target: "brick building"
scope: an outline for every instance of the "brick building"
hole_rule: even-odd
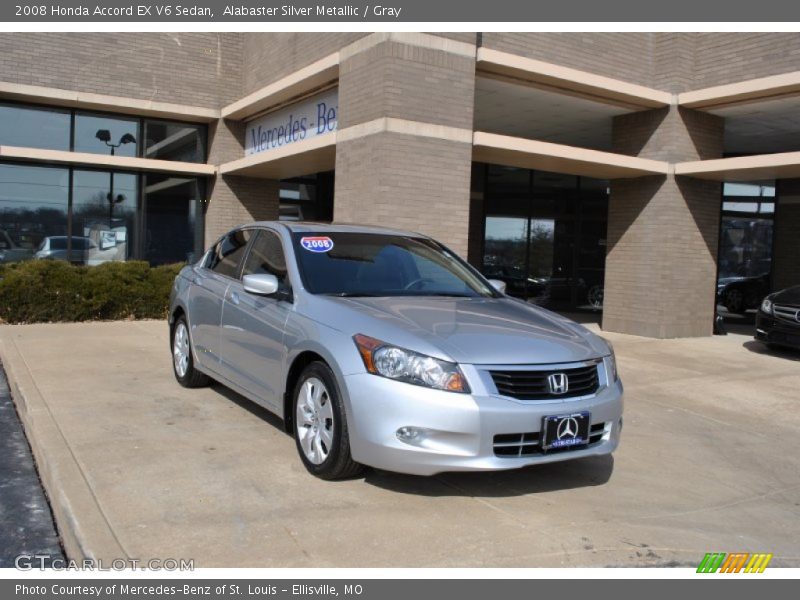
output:
[[[511,293],[558,310],[602,310],[603,329],[655,337],[703,336],[711,334],[718,283],[743,278],[777,289],[800,282],[800,144],[800,35],[793,33],[290,33],[15,33],[0,37],[0,261],[59,257],[88,264],[137,258],[157,263],[193,259],[228,228],[246,221],[278,218],[382,224],[420,231],[440,239],[489,276],[506,280]]]

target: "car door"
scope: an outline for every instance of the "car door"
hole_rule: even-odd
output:
[[[271,274],[276,276],[279,282],[279,292],[271,297],[247,293],[240,278],[228,287],[222,314],[222,361],[223,375],[248,392],[264,406],[275,410],[279,408],[285,359],[284,332],[286,321],[292,309],[290,284],[286,266],[286,256],[279,235],[271,229],[259,229],[251,243],[240,276],[251,274]]]
[[[220,373],[220,355],[221,323],[224,298],[229,286],[237,279],[243,258],[251,235],[251,230],[239,229],[226,234],[210,251],[203,265],[193,271],[193,278],[188,300],[190,332],[197,359],[202,368]]]

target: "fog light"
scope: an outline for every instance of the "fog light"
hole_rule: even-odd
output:
[[[409,426],[405,426],[398,429],[396,433],[397,438],[402,441],[408,443],[413,443],[418,440],[423,436],[424,430],[420,428]]]

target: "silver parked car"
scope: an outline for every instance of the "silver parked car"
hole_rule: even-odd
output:
[[[490,281],[442,245],[423,235],[384,228],[292,222],[262,222],[240,227],[223,236],[197,264],[185,267],[173,283],[169,313],[174,376],[185,387],[197,387],[214,379],[279,415],[294,435],[301,460],[312,474],[330,479],[355,475],[366,465],[399,472],[427,475],[445,471],[489,471],[611,453],[618,445],[622,423],[623,391],[610,344],[569,319],[504,295],[501,282]]]

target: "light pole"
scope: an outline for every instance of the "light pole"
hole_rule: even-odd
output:
[[[105,129],[101,129],[96,132],[96,138],[104,143],[110,148],[111,156],[115,156],[115,150],[122,145],[130,143],[136,143],[135,137],[130,133],[124,133],[117,144],[111,143],[111,135],[109,130]],[[112,228],[113,208],[114,204],[120,203],[125,200],[125,196],[121,194],[115,198],[114,193],[114,170],[110,170],[110,188],[107,197],[109,204],[109,228]]]

